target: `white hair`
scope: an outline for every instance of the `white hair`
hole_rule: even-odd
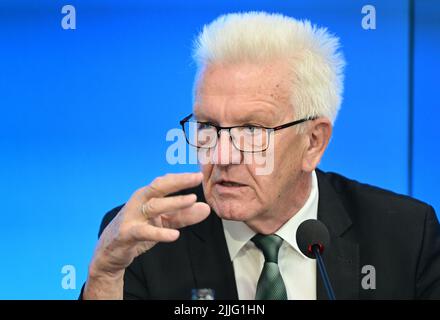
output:
[[[238,63],[242,62],[259,63],[269,62],[278,59],[286,59],[290,65],[292,73],[292,83],[291,102],[297,117],[322,116],[327,117],[333,123],[336,118],[342,99],[344,58],[339,49],[339,39],[328,32],[326,28],[319,28],[306,20],[298,20],[278,14],[271,14],[263,12],[249,12],[228,14],[221,16],[203,28],[195,41],[193,56],[197,64],[196,87],[198,79],[204,68],[210,64],[221,63]]]

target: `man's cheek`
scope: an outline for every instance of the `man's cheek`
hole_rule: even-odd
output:
[[[203,174],[203,187],[207,187],[209,184],[211,180],[212,170],[213,170],[213,166],[208,164],[204,164],[206,165],[201,165],[200,167]]]
[[[251,171],[253,176],[270,176],[274,172],[275,164],[275,144],[270,144],[267,150],[263,152],[255,153],[248,153],[244,154],[244,163],[251,167]]]

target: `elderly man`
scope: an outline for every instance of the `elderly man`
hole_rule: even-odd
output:
[[[338,39],[306,22],[279,15],[254,13],[224,15],[205,27],[197,39],[194,56],[199,67],[195,82],[193,113],[181,121],[188,143],[197,148],[204,158],[201,173],[171,174],[155,179],[151,184],[136,191],[125,205],[112,210],[104,217],[96,250],[89,267],[89,274],[81,296],[86,299],[190,299],[192,289],[212,288],[215,299],[327,299],[315,261],[302,254],[296,241],[296,233],[300,223],[311,218],[321,220],[329,228],[331,243],[323,256],[336,297],[340,299],[388,298],[393,299],[440,298],[440,228],[433,208],[417,200],[353,181],[338,175],[319,171],[317,167],[331,137],[333,124],[341,102],[344,59],[339,52]],[[272,160],[273,167],[260,174],[262,160]]]

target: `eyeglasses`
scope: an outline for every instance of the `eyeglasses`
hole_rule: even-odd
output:
[[[197,148],[208,149],[214,148],[217,144],[221,130],[227,130],[234,147],[240,151],[252,153],[261,152],[267,150],[269,146],[270,138],[272,132],[286,128],[311,120],[314,120],[318,117],[309,117],[280,125],[272,128],[268,127],[248,125],[242,126],[221,127],[209,122],[202,122],[192,119],[193,115],[192,113],[180,121],[186,140],[188,144]]]

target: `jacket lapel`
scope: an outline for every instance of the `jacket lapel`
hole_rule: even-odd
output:
[[[323,259],[327,269],[328,275],[334,290],[336,299],[359,299],[360,272],[359,265],[359,247],[357,243],[344,236],[347,232],[352,224],[351,220],[340,199],[335,190],[321,171],[317,170],[319,192],[318,219],[322,221],[328,228],[330,233],[331,242],[328,250],[324,252]],[[327,294],[318,270],[317,271],[317,299],[328,299]]]
[[[221,220],[213,210],[211,210],[210,216],[202,222],[190,228],[191,232],[188,233],[188,250],[192,266],[194,281],[197,290],[204,288],[214,290],[214,298],[217,300],[238,300],[238,295],[232,261],[231,262]],[[201,186],[197,190],[198,201],[205,201],[202,188]]]

